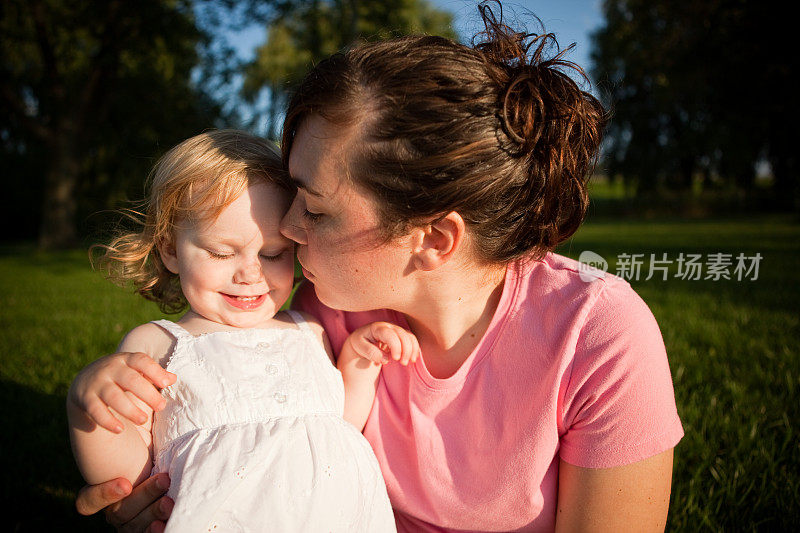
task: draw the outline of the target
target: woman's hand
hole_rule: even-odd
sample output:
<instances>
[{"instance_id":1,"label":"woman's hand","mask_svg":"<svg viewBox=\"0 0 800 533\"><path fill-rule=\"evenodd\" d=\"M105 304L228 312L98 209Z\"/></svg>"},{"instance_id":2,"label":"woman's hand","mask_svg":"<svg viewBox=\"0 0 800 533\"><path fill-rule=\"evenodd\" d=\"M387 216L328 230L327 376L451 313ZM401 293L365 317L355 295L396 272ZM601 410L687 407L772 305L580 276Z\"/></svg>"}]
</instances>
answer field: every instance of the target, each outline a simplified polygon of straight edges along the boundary
<instances>
[{"instance_id":1,"label":"woman's hand","mask_svg":"<svg viewBox=\"0 0 800 533\"><path fill-rule=\"evenodd\" d=\"M89 515L105 509L106 520L119 531L159 533L163 532L174 505L173 501L165 494L170 485L168 474L162 473L149 478L134 488L126 479L120 478L96 485L85 486L80 490L76 499L76 508L81 515Z\"/></svg>"},{"instance_id":2,"label":"woman's hand","mask_svg":"<svg viewBox=\"0 0 800 533\"><path fill-rule=\"evenodd\" d=\"M111 412L109 407L135 424L145 424L148 419L147 414L137 407L125 392L130 393L141 400L155 411L163 409L165 402L158 389L174 384L176 376L162 368L159 364L146 354L139 352L120 352L100 358L83 369L74 380L68 394L68 401L85 413L93 422L106 429L115 433L121 433L125 427Z\"/></svg>"}]
</instances>

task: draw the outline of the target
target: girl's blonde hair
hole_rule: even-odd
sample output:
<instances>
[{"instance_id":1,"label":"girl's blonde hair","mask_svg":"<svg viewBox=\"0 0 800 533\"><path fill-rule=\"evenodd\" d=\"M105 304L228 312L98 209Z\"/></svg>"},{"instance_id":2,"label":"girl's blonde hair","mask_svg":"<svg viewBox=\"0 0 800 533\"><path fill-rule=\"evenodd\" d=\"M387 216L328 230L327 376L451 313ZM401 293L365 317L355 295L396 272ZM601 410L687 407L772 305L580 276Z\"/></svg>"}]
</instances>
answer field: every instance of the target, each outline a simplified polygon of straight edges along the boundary
<instances>
[{"instance_id":1,"label":"girl's blonde hair","mask_svg":"<svg viewBox=\"0 0 800 533\"><path fill-rule=\"evenodd\" d=\"M108 245L94 245L93 249L101 249L100 265L109 279L121 285L131 282L137 292L147 299L157 302L162 311L168 313L177 312L185 308L186 302L180 288L178 277L164 266L158 251L159 244L172 244L174 230L183 222L212 221L249 186L255 183L269 183L291 191L288 175L283 167L279 150L270 142L237 130L214 130L189 138L171 149L156 163L148 179L150 183L149 192L141 210L129 210L124 213L139 226L136 231L119 233Z\"/></svg>"}]
</instances>

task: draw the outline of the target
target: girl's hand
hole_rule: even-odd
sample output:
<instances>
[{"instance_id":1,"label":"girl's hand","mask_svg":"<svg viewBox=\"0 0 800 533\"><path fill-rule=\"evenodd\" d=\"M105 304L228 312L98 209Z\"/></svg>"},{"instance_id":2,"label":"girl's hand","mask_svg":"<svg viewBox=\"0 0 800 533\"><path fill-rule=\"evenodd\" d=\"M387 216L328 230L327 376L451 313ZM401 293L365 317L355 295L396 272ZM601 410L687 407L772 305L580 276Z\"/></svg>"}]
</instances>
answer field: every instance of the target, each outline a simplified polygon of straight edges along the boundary
<instances>
[{"instance_id":1,"label":"girl's hand","mask_svg":"<svg viewBox=\"0 0 800 533\"><path fill-rule=\"evenodd\" d=\"M120 531L140 532L145 531L154 533L164 531L166 521L170 516L174 503L165 493L169 486L169 477L163 472L146 480L132 489L130 482L122 478L109 481L101 484L84 486L79 492L76 501L76 508L81 515L90 515L105 509L106 520Z\"/></svg>"},{"instance_id":2,"label":"girl's hand","mask_svg":"<svg viewBox=\"0 0 800 533\"><path fill-rule=\"evenodd\" d=\"M361 357L377 364L385 364L392 360L400 362L403 366L416 362L420 352L418 340L413 333L399 326L386 322L373 322L354 331L350 336L348 340L354 352Z\"/></svg>"},{"instance_id":3,"label":"girl's hand","mask_svg":"<svg viewBox=\"0 0 800 533\"><path fill-rule=\"evenodd\" d=\"M83 411L93 422L106 429L115 433L121 433L125 427L111 412L110 408L136 424L145 424L149 417L130 400L128 392L141 400L155 411L163 410L165 401L160 394L159 389L175 383L176 376L162 368L159 364L146 354L138 352L120 352L100 358L84 368L74 380L68 394L68 401Z\"/></svg>"}]
</instances>

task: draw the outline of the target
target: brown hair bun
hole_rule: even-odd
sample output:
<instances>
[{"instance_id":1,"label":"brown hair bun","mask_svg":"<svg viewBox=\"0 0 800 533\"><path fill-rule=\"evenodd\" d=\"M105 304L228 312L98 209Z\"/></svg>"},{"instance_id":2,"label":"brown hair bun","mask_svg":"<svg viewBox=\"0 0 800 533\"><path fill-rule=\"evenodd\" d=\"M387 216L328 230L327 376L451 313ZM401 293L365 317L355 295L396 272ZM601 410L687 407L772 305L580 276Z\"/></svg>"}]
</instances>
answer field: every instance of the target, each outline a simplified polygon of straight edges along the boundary
<instances>
[{"instance_id":1,"label":"brown hair bun","mask_svg":"<svg viewBox=\"0 0 800 533\"><path fill-rule=\"evenodd\" d=\"M340 127L358 127L362 134L351 150L348 171L354 182L375 197L388 238L399 234L421 221L456 211L466 220L478 256L488 262L503 263L523 257L539 257L576 232L587 209L586 179L595 162L606 117L601 104L566 73L572 71L586 79L580 67L564 59L552 34L519 33L503 23L500 3L483 3L478 6L486 28L470 47L441 37L413 36L357 45L318 64L302 81L288 107L283 136L284 161L288 160L295 134L307 116L317 114ZM545 54L555 45L556 54L548 59Z\"/></svg>"}]
</instances>

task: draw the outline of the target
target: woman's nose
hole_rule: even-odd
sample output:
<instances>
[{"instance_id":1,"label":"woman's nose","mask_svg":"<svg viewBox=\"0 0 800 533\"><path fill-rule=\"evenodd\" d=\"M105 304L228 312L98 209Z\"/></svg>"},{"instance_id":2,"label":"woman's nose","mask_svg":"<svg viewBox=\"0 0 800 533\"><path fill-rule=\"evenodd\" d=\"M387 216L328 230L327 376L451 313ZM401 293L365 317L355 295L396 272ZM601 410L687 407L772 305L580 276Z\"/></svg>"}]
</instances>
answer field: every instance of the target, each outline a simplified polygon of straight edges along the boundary
<instances>
[{"instance_id":1,"label":"woman's nose","mask_svg":"<svg viewBox=\"0 0 800 533\"><path fill-rule=\"evenodd\" d=\"M235 273L234 274L234 282L242 284L253 284L262 280L262 271L258 259L248 260L238 265Z\"/></svg>"},{"instance_id":2,"label":"woman's nose","mask_svg":"<svg viewBox=\"0 0 800 533\"><path fill-rule=\"evenodd\" d=\"M279 227L280 231L283 235L299 244L307 244L307 237L305 227L303 222L300 203L297 195L293 200L290 207L282 219Z\"/></svg>"}]
</instances>

